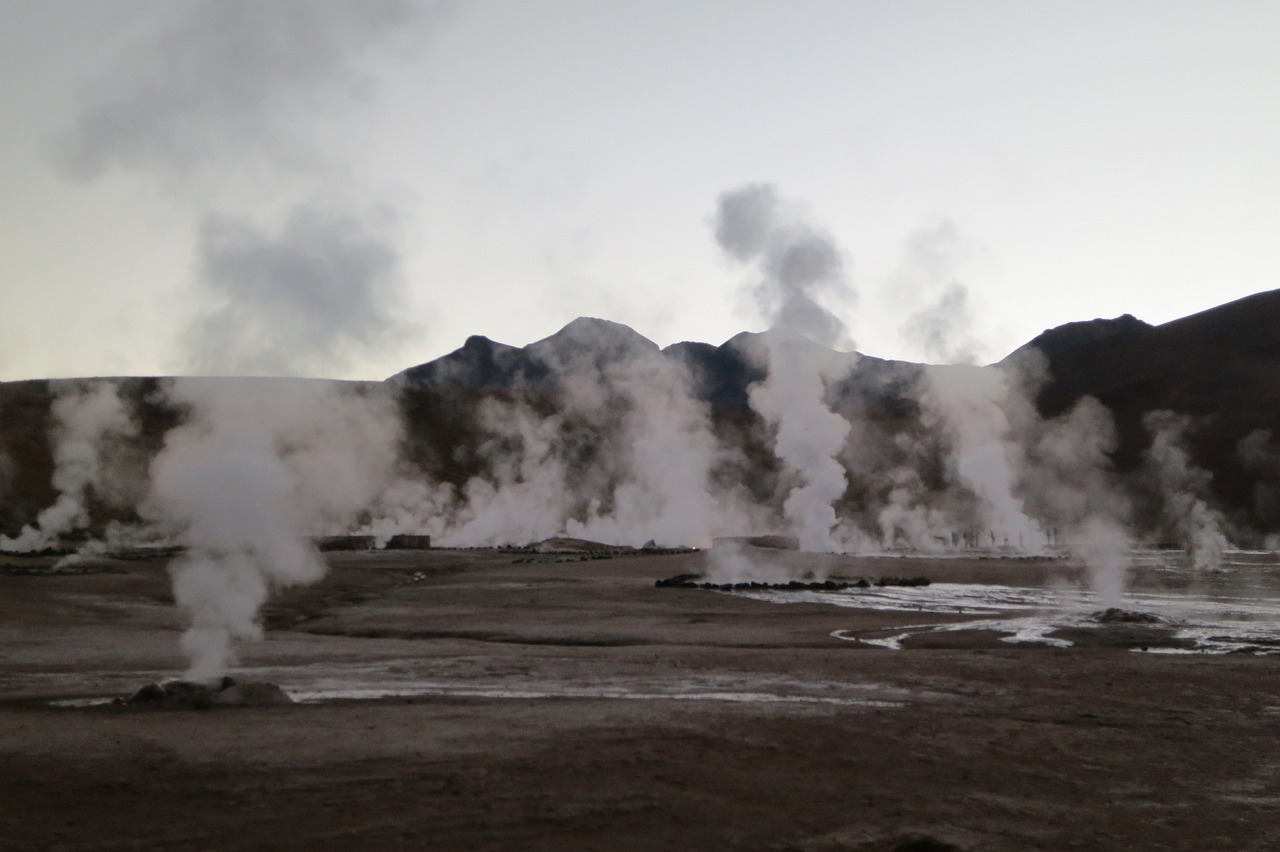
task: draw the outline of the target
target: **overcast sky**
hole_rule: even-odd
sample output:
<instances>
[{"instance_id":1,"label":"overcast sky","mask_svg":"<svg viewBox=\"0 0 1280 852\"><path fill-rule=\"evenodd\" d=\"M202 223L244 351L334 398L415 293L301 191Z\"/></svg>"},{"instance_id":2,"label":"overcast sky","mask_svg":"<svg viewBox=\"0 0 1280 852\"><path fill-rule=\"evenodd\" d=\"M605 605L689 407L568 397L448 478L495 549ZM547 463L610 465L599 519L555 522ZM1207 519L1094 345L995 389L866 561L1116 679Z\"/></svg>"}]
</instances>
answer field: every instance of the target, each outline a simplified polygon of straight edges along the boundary
<instances>
[{"instance_id":1,"label":"overcast sky","mask_svg":"<svg viewBox=\"0 0 1280 852\"><path fill-rule=\"evenodd\" d=\"M1051 325L1128 312L1155 324L1280 284L1280 2L1257 2L1039 2L532 0L300 2L159 0L0 0L0 377L252 372L376 379L458 348L471 333L522 346L585 314L624 322L662 345L686 339L715 343L765 324L752 297L757 271L725 255L714 222L720 197L751 184L769 184L792 218L838 247L846 281L829 294L860 352L910 360L997 359Z\"/></svg>"}]
</instances>

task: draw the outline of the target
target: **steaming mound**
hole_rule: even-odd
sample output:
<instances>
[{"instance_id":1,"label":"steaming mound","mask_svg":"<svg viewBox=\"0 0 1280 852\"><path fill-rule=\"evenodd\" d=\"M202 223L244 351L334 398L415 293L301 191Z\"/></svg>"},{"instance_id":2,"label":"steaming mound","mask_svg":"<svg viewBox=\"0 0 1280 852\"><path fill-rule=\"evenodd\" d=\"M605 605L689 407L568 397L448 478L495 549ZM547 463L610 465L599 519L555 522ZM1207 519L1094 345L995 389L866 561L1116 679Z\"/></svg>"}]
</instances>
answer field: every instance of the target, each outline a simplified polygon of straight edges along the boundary
<instances>
[{"instance_id":1,"label":"steaming mound","mask_svg":"<svg viewBox=\"0 0 1280 852\"><path fill-rule=\"evenodd\" d=\"M209 709L215 707L259 707L294 703L292 699L277 685L266 682L249 682L239 683L228 676L213 683L205 683L179 680L148 684L140 689L124 703L130 705L164 710Z\"/></svg>"},{"instance_id":2,"label":"steaming mound","mask_svg":"<svg viewBox=\"0 0 1280 852\"><path fill-rule=\"evenodd\" d=\"M1156 624L1161 623L1161 619L1155 615L1113 607L1093 614L1092 618L1102 624Z\"/></svg>"}]
</instances>

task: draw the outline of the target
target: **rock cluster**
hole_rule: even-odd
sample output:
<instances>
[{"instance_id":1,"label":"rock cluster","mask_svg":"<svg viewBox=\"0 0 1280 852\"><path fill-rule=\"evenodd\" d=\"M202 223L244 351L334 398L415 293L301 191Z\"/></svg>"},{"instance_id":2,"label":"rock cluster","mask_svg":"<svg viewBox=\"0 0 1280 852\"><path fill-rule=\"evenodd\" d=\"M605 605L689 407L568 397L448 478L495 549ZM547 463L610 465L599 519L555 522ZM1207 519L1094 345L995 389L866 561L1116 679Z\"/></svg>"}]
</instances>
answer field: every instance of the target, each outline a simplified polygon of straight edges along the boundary
<instances>
[{"instance_id":1,"label":"rock cluster","mask_svg":"<svg viewBox=\"0 0 1280 852\"><path fill-rule=\"evenodd\" d=\"M277 685L266 682L238 682L228 676L215 681L205 682L176 680L149 684L141 688L125 701L127 705L169 710L194 709L208 709L216 707L257 707L290 704L294 701Z\"/></svg>"},{"instance_id":2,"label":"rock cluster","mask_svg":"<svg viewBox=\"0 0 1280 852\"><path fill-rule=\"evenodd\" d=\"M1102 611L1094 613L1092 617L1099 623L1108 624L1154 624L1161 623L1161 619L1154 615L1146 613L1121 609L1116 607L1112 607Z\"/></svg>"},{"instance_id":3,"label":"rock cluster","mask_svg":"<svg viewBox=\"0 0 1280 852\"><path fill-rule=\"evenodd\" d=\"M655 587L662 588L702 589L724 591L762 590L781 591L839 591L854 588L864 589L872 586L881 587L891 586L906 587L929 586L931 581L925 577L904 578L894 577L882 577L873 582L863 579L852 581L827 580L823 581L809 581L793 580L785 582L756 582L715 583L702 581L701 576L692 574L683 574L656 581Z\"/></svg>"}]
</instances>

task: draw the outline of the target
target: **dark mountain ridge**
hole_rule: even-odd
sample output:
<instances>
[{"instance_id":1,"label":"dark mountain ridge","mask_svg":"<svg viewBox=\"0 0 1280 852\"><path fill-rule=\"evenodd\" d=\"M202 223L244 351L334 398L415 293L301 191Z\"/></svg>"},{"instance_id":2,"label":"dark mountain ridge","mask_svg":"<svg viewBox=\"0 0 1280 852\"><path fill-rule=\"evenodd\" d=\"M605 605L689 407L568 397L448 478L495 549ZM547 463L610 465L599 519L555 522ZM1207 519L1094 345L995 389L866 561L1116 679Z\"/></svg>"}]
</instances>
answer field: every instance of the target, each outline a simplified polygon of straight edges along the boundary
<instances>
[{"instance_id":1,"label":"dark mountain ridge","mask_svg":"<svg viewBox=\"0 0 1280 852\"><path fill-rule=\"evenodd\" d=\"M1249 460L1241 458L1238 445L1252 435L1253 444L1270 448L1267 434L1280 436L1280 289L1250 296L1156 326L1129 315L1069 323L1045 331L995 365L1008 365L1035 349L1043 357L1047 378L1037 397L1037 407L1044 416L1058 416L1086 396L1096 397L1112 414L1120 441L1113 457L1121 471L1136 472L1151 438L1142 418L1150 411L1168 410L1194 418L1187 439L1192 461L1211 475L1211 493L1240 526L1269 531L1280 530L1280 460L1280 451ZM661 354L689 370L694 396L716 408L749 413L748 387L766 377L758 334L742 333L718 346L697 342L679 342L661 350ZM849 353L832 353L848 359L848 369L830 383L829 402L839 409L853 406L860 417L905 425L917 411L910 392L925 365ZM529 346L522 350L484 342L505 356L506 371L459 369L468 359L467 347L396 376L417 383L466 387L518 387L524 377L535 377L544 388L553 383L552 371L539 368ZM582 318L571 325L594 327L599 338L617 330L616 324ZM486 363L499 361L500 355L486 356Z\"/></svg>"},{"instance_id":2,"label":"dark mountain ridge","mask_svg":"<svg viewBox=\"0 0 1280 852\"><path fill-rule=\"evenodd\" d=\"M1259 535L1280 531L1280 450L1270 439L1280 433L1280 291L1264 292L1154 327L1130 315L1067 324L1045 331L994 366L1006 366L1036 350L1043 359L1046 377L1035 402L1044 416L1060 415L1084 396L1096 397L1113 415L1120 443L1112 455L1120 472L1137 477L1151 437L1142 420L1151 411L1170 410L1193 418L1187 440L1192 462L1209 473L1211 498L1230 517L1234 529ZM749 407L749 388L766 377L765 338L786 332L742 333L719 345L683 341L662 349L625 325L584 316L547 338L520 348L475 335L452 353L397 373L381 385L396 393L407 426L406 456L433 480L460 485L493 462L481 410L492 403L525 405L545 418L561 411L566 376L613 377L639 362L680 367L692 397L707 404L717 439L740 448L743 466L731 474L767 495L778 472L767 430ZM860 452L881 455L890 463L904 452L901 437L919 430L920 410L914 391L926 365L826 350L804 341L826 365L828 405L862 428ZM14 532L54 496L48 479L53 468L49 407L63 381L0 382L0 485L8 485L8 497L0 508L0 530ZM134 447L140 459L157 451L165 431L182 416L157 397L157 379L123 379L117 383L143 423ZM602 434L598 428L566 421L587 465L614 436ZM849 505L872 501L851 469Z\"/></svg>"}]
</instances>

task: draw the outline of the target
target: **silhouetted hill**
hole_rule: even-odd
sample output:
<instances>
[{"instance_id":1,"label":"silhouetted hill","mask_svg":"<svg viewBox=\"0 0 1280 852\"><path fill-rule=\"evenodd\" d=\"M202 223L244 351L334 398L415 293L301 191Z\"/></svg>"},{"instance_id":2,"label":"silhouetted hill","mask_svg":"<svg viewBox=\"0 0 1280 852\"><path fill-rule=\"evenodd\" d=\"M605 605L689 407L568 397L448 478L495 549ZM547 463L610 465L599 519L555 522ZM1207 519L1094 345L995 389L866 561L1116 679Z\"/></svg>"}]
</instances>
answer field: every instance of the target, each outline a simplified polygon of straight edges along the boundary
<instances>
[{"instance_id":1,"label":"silhouetted hill","mask_svg":"<svg viewBox=\"0 0 1280 852\"><path fill-rule=\"evenodd\" d=\"M1114 415L1122 444L1116 458L1122 467L1133 468L1151 439L1142 425L1143 414L1155 410L1170 410L1196 417L1196 427L1189 436L1194 461L1214 475L1213 489L1228 508L1251 515L1255 525L1280 524L1280 518L1259 518L1255 498L1257 479L1241 462L1236 445L1256 429L1267 429L1280 436L1280 294L1280 290L1261 293L1154 327L1130 317L1070 324L1046 331L1018 351L1036 347L1046 355L1051 379L1038 398L1039 407L1047 414L1059 413L1087 394L1098 398Z\"/></svg>"},{"instance_id":2,"label":"silhouetted hill","mask_svg":"<svg viewBox=\"0 0 1280 852\"><path fill-rule=\"evenodd\" d=\"M1137 471L1151 439L1142 421L1147 411L1170 410L1195 418L1188 440L1193 462L1212 474L1212 491L1238 524L1280 531L1280 452L1259 429L1280 436L1280 291L1264 292L1155 327L1128 314L1115 318L1068 323L1045 331L1003 360L1002 365L1035 349L1044 355L1049 377L1036 402L1045 416L1059 415L1083 396L1095 396L1112 412L1120 438L1115 460L1122 471ZM555 363L564 364L594 348L601 364L639 352L652 353L654 345L625 326L581 318L548 339L520 349L473 337L457 352L399 374L419 387L509 388L548 388L554 385ZM760 334L743 333L718 346L697 342L680 342L661 350L661 355L687 368L694 396L712 406L722 427L731 422L738 438L751 433L748 388L766 377ZM920 411L911 391L924 365L835 352L827 402L847 416L877 425L882 431L911 430ZM1238 443L1253 434L1254 461L1248 465L1239 458ZM894 453L892 442L881 439L878 451Z\"/></svg>"},{"instance_id":3,"label":"silhouetted hill","mask_svg":"<svg viewBox=\"0 0 1280 852\"><path fill-rule=\"evenodd\" d=\"M536 366L524 349L495 342L484 336L474 335L467 339L462 347L438 359L408 369L392 377L392 381L402 380L424 385L464 387L469 388L509 388L522 381L535 382L545 380L548 371L545 366Z\"/></svg>"},{"instance_id":4,"label":"silhouetted hill","mask_svg":"<svg viewBox=\"0 0 1280 852\"><path fill-rule=\"evenodd\" d=\"M422 385L447 386L463 388L536 388L554 386L557 375L569 368L591 368L602 370L609 364L625 361L638 355L657 352L658 346L625 325L601 319L580 317L552 335L521 348L495 342L483 336L470 336L461 348L438 359L410 368L390 377L390 381Z\"/></svg>"},{"instance_id":5,"label":"silhouetted hill","mask_svg":"<svg viewBox=\"0 0 1280 852\"><path fill-rule=\"evenodd\" d=\"M687 369L694 397L717 407L749 411L748 387L767 378L767 335L790 337L825 364L840 392L881 399L903 390L902 380L917 375L921 365L828 350L787 330L739 334L719 346L697 342L680 342L662 349L627 326L602 319L577 318L555 334L520 349L472 335L461 348L438 359L408 369L388 379L412 386L507 389L552 389L557 376L571 369L606 372L610 366L657 354Z\"/></svg>"},{"instance_id":6,"label":"silhouetted hill","mask_svg":"<svg viewBox=\"0 0 1280 852\"><path fill-rule=\"evenodd\" d=\"M856 452L846 463L872 458L880 470L913 467L923 482L943 476L935 449L919 454L925 434L915 388L925 365L824 350L787 332L742 333L719 345L685 341L661 348L623 324L581 317L548 337L520 348L472 335L455 351L392 376L406 425L405 455L430 478L459 486L496 463L513 439L494 432L485 412L512 405L546 419L565 413L564 376L597 376L607 398L614 378L637 364L669 363L685 369L693 396L709 405L711 428L722 446L734 448L714 477L746 487L759 499L772 499L782 473L772 452L770 432L749 407L749 388L766 377L766 341L806 347L824 364L828 404L855 424ZM1036 402L1046 416L1058 415L1084 396L1094 396L1112 412L1120 439L1115 461L1142 501L1141 459L1151 440L1142 419L1151 410L1171 410L1195 418L1188 440L1193 462L1212 474L1212 493L1240 529L1280 532L1280 447L1271 437L1280 435L1280 290L1255 295L1155 327L1130 315L1067 324L1045 331L1000 363L1040 351L1048 374ZM0 504L0 529L13 532L53 498L50 404L62 382L0 382L0 481L10 496ZM158 449L165 430L183 417L156 395L157 379L124 379L118 386L144 425L131 450L143 461ZM581 471L607 460L620 438L599 424L561 416L555 422ZM851 470L846 507L879 505L884 487ZM618 398L618 411L636 403ZM1247 440L1248 460L1238 451Z\"/></svg>"}]
</instances>

